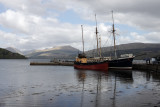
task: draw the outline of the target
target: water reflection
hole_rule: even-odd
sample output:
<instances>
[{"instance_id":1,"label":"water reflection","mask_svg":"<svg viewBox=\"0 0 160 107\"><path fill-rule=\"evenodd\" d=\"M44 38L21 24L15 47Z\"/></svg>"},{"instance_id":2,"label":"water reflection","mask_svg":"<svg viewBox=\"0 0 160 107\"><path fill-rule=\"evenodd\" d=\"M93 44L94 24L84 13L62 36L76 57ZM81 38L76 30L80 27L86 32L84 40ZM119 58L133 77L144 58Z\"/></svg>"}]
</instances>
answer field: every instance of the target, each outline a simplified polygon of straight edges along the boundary
<instances>
[{"instance_id":1,"label":"water reflection","mask_svg":"<svg viewBox=\"0 0 160 107\"><path fill-rule=\"evenodd\" d=\"M153 80L151 81L156 81L160 82L160 73L158 72L148 72L150 71L146 72L146 80L148 81Z\"/></svg>"},{"instance_id":2,"label":"water reflection","mask_svg":"<svg viewBox=\"0 0 160 107\"><path fill-rule=\"evenodd\" d=\"M81 98L81 106L79 107L83 107L83 102L84 96L84 84L86 76L85 70L80 70L82 71L75 71L77 72L76 75L77 73L77 78L79 82L83 85L82 87Z\"/></svg>"},{"instance_id":3,"label":"water reflection","mask_svg":"<svg viewBox=\"0 0 160 107\"><path fill-rule=\"evenodd\" d=\"M122 71L118 70L120 71L110 71L110 74L114 75L114 86L113 84L114 88L113 95L113 101L112 99L113 102L112 107L116 107L116 100L117 86L117 79L119 79L119 80L122 84L120 85L123 85L123 83L126 84L130 83L131 85L133 83L132 72L132 70L128 70Z\"/></svg>"},{"instance_id":4,"label":"water reflection","mask_svg":"<svg viewBox=\"0 0 160 107\"><path fill-rule=\"evenodd\" d=\"M78 79L81 84L83 84L81 96L81 107L85 106L83 105L84 103L84 98L85 100L84 95L85 94L84 89L86 92L87 90L85 90L85 86L85 85L89 85L87 84L85 84L85 80L87 79L87 75L89 77L94 77L94 80L98 80L94 82L94 85L96 86L96 90L95 92L95 87L92 88L94 89L90 88L92 89L88 91L92 94L95 94L95 100L94 101L92 100L89 102L95 102L95 107L98 107L99 103L98 105L100 99L99 98L101 94L101 82L102 76L106 76L103 74L106 74L106 72L99 71L101 72L94 71L80 70L76 70ZM89 74L92 72L96 73L93 75ZM92 87L91 85L90 87Z\"/></svg>"},{"instance_id":5,"label":"water reflection","mask_svg":"<svg viewBox=\"0 0 160 107\"><path fill-rule=\"evenodd\" d=\"M37 106L42 107L67 107L65 106L72 107L70 106L79 107L102 107L106 106L111 107L127 107L134 106L138 107L145 106L149 107L152 106L160 106L160 101L159 103L160 95L160 73L151 72L135 71L137 70L129 71L111 71L105 72L101 71L81 70L77 70L72 67L52 66L29 66L27 61L14 61L10 60L8 61L0 61L0 69L1 67L0 76L1 85L0 90L0 107L16 106L17 107Z\"/></svg>"},{"instance_id":6,"label":"water reflection","mask_svg":"<svg viewBox=\"0 0 160 107\"><path fill-rule=\"evenodd\" d=\"M84 95L88 94L84 90L86 89L91 90L89 91L93 93L89 93L94 95L95 98L89 102L93 102L95 107L98 107L106 104L115 107L117 88L117 81L120 85L127 84L133 84L133 82L132 71L111 71L107 72L99 71L79 70L76 70L77 80L78 78L79 84L82 84L81 104L81 107L83 107L84 104L85 106L85 99ZM107 94L109 94L110 99L106 99L106 103L104 103L105 98L104 100L103 96L104 98L104 94L105 92L107 97L108 96ZM89 80L95 81L91 83L93 84L89 84L88 81L91 81ZM95 91L93 92L92 91L93 89ZM111 91L110 92L110 93L107 92ZM87 86L90 85L89 87Z\"/></svg>"},{"instance_id":7,"label":"water reflection","mask_svg":"<svg viewBox=\"0 0 160 107\"><path fill-rule=\"evenodd\" d=\"M129 71L124 70L126 71L109 71L109 75L112 76L114 76L112 77L116 79L114 80L118 80L121 84L121 85L126 84L133 84L134 80L133 81L132 71L127 70Z\"/></svg>"},{"instance_id":8,"label":"water reflection","mask_svg":"<svg viewBox=\"0 0 160 107\"><path fill-rule=\"evenodd\" d=\"M93 98L90 102L94 103L93 105L96 107L100 107L106 105L113 107L122 106L128 106L130 105L141 106L141 102L145 103L145 100L142 100L138 102L140 103L135 103L135 99L131 97L133 95L140 98L146 99L147 95L144 95L142 94L149 91L147 90L151 90L151 86L153 87L154 84L152 84L153 81L157 81L156 82L160 80L160 74L158 73L137 71L114 71L102 72L98 71L80 70L76 70L76 72L77 78L80 84L82 84L81 103L81 107L86 106L86 101L85 103L86 98L85 96L89 94L85 91L83 90L87 89L89 90L93 90L95 91L91 94L94 94ZM91 80L93 81L88 88L89 81ZM154 96L151 91L150 92L151 96ZM131 99L130 100L129 102L125 102L129 100L127 99ZM135 95L138 94L142 95L144 96ZM159 90L156 90L157 88L154 89L159 92ZM159 85L158 83L155 87ZM150 83L146 82L149 81L150 81ZM152 101L152 97L150 100ZM143 80L146 79L146 81ZM145 86L147 85L148 87ZM124 97L124 101L123 99Z\"/></svg>"},{"instance_id":9,"label":"water reflection","mask_svg":"<svg viewBox=\"0 0 160 107\"><path fill-rule=\"evenodd\" d=\"M76 74L78 81L83 83L88 79L94 78L94 80L97 80L97 89L101 88L101 81L109 82L110 81L113 79L119 78L118 79L118 81L122 82L120 83L129 84L127 83L133 84L133 82L132 71L111 71L105 72L101 71L97 71L81 70L75 70L76 72Z\"/></svg>"}]
</instances>

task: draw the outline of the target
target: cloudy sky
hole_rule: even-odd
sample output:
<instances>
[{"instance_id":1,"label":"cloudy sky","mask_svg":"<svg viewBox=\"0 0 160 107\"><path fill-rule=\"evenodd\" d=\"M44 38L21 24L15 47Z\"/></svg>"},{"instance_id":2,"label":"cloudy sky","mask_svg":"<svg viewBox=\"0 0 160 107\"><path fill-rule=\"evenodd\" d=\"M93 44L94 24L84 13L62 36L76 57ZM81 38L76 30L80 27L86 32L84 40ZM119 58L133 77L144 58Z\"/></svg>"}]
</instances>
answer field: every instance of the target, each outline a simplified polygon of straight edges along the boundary
<instances>
[{"instance_id":1,"label":"cloudy sky","mask_svg":"<svg viewBox=\"0 0 160 107\"><path fill-rule=\"evenodd\" d=\"M116 31L116 40L117 44L131 43L135 42L152 43L160 43L160 0L0 0L0 47L4 48L9 47L15 47L21 50L39 49L48 48L56 46L70 45L81 50L82 50L81 35L81 25L83 25L85 45L85 50L91 49L96 47L95 34L95 12L97 17L99 35L101 36L102 40L102 46L107 46L112 45L112 38L110 31L112 26L112 22L111 11L114 10L114 15Z\"/></svg>"}]
</instances>

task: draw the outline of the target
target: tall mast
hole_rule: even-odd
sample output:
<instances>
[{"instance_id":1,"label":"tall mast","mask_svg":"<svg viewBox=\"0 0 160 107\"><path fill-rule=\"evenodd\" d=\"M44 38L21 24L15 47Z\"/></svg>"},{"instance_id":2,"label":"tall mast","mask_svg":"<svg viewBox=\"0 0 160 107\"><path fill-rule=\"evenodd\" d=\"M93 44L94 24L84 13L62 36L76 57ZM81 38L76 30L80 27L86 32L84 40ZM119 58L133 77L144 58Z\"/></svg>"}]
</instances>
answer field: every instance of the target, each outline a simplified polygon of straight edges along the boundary
<instances>
[{"instance_id":1,"label":"tall mast","mask_svg":"<svg viewBox=\"0 0 160 107\"><path fill-rule=\"evenodd\" d=\"M82 33L82 39L83 51L83 55L84 53L84 44L83 31L83 25L81 25Z\"/></svg>"},{"instance_id":2,"label":"tall mast","mask_svg":"<svg viewBox=\"0 0 160 107\"><path fill-rule=\"evenodd\" d=\"M101 45L101 36L99 36L99 40L100 48L100 57L102 57L101 52L102 54Z\"/></svg>"},{"instance_id":3,"label":"tall mast","mask_svg":"<svg viewBox=\"0 0 160 107\"><path fill-rule=\"evenodd\" d=\"M115 59L117 59L116 47L115 36L115 31L116 31L114 27L114 23L113 10L112 13L112 22L113 20L112 30L114 41L114 47Z\"/></svg>"},{"instance_id":4,"label":"tall mast","mask_svg":"<svg viewBox=\"0 0 160 107\"><path fill-rule=\"evenodd\" d=\"M95 15L96 27L96 32L94 33L96 33L97 45L97 53L99 56L99 52L98 43L99 45L98 40L98 35L97 24L96 13Z\"/></svg>"}]
</instances>

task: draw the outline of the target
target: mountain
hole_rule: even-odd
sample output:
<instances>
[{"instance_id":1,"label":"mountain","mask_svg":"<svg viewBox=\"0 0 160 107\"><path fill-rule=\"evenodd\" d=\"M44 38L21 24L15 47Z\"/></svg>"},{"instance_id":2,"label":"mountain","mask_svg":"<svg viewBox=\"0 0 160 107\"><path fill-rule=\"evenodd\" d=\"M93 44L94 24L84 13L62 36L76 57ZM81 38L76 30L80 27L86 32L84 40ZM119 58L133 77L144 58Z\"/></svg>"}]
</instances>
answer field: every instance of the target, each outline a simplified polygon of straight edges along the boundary
<instances>
[{"instance_id":1,"label":"mountain","mask_svg":"<svg viewBox=\"0 0 160 107\"><path fill-rule=\"evenodd\" d=\"M26 57L17 53L14 53L9 51L5 49L0 48L0 59L26 59Z\"/></svg>"},{"instance_id":2,"label":"mountain","mask_svg":"<svg viewBox=\"0 0 160 107\"><path fill-rule=\"evenodd\" d=\"M160 45L159 43L155 44L157 43L130 43L128 44L124 44L118 45L116 46L117 54L119 57L122 54L129 54L131 53L136 56L135 59L142 59L149 58L157 56L160 56ZM114 47L112 46L110 47L103 47L102 50L102 56L114 56ZM97 50L93 49L95 50L91 50L86 52L87 56L93 56L94 54Z\"/></svg>"},{"instance_id":3,"label":"mountain","mask_svg":"<svg viewBox=\"0 0 160 107\"><path fill-rule=\"evenodd\" d=\"M128 43L130 44L125 44L117 45L116 47L117 51L117 55L120 56L122 54L129 54L131 53L136 56L135 59L142 59L149 58L157 56L160 56L160 43ZM47 58L51 59L55 58L62 59L74 59L77 55L79 51L79 50L73 47L69 46L56 46L56 47L40 50L31 50L23 52L24 55L29 58ZM112 46L110 47L102 47L102 56L114 56L114 47ZM95 48L94 50L90 50L85 52L88 57L91 57L96 56L95 52L97 51ZM15 53L21 53L19 54L23 53L21 52L17 49L13 48L9 48L7 49Z\"/></svg>"},{"instance_id":4,"label":"mountain","mask_svg":"<svg viewBox=\"0 0 160 107\"><path fill-rule=\"evenodd\" d=\"M6 47L8 48L4 48L7 50L14 53L18 53L22 55L24 54L19 50L15 48L11 47Z\"/></svg>"},{"instance_id":5,"label":"mountain","mask_svg":"<svg viewBox=\"0 0 160 107\"><path fill-rule=\"evenodd\" d=\"M70 46L57 46L56 47L40 50L36 50L31 53L27 54L26 56L29 58L47 58L51 59L56 58L60 59L63 58L75 58L75 55L76 57L79 50Z\"/></svg>"},{"instance_id":6,"label":"mountain","mask_svg":"<svg viewBox=\"0 0 160 107\"><path fill-rule=\"evenodd\" d=\"M24 50L26 51L22 51L23 55L27 55L36 51L37 50Z\"/></svg>"}]
</instances>

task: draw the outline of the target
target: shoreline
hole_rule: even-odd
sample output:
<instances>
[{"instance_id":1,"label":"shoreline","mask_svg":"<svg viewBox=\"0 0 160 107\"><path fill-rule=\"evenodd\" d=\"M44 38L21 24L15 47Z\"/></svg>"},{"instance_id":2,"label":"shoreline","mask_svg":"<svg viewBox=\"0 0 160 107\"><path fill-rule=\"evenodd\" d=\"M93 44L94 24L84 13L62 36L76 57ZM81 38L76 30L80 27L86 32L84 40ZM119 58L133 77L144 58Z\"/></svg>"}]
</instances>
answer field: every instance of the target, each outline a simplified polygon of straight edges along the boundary
<instances>
[{"instance_id":1,"label":"shoreline","mask_svg":"<svg viewBox=\"0 0 160 107\"><path fill-rule=\"evenodd\" d=\"M158 64L133 64L132 68L133 67L132 69L137 70L142 70L153 71L160 72L160 65ZM60 66L72 66L75 64L72 62L30 62L31 67L33 64L33 66L35 65L39 66L37 65L45 65L43 66L47 65Z\"/></svg>"}]
</instances>

